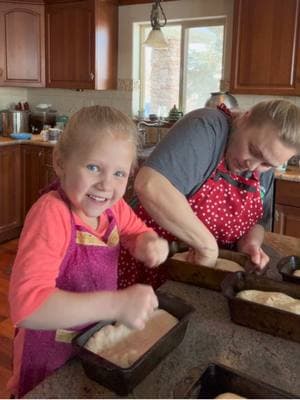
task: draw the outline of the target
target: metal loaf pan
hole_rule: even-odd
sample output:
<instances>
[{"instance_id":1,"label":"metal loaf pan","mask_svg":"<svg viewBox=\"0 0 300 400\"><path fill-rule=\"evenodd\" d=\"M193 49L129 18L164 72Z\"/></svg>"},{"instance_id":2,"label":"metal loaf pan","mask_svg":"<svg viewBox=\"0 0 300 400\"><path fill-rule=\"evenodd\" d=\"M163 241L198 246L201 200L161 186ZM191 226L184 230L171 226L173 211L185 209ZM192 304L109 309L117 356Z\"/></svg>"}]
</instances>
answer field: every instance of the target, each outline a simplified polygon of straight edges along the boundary
<instances>
[{"instance_id":1,"label":"metal loaf pan","mask_svg":"<svg viewBox=\"0 0 300 400\"><path fill-rule=\"evenodd\" d=\"M167 268L169 278L172 280L188 283L198 286L214 290L221 291L221 283L228 274L233 274L233 272L213 268L194 264L184 261L168 258L164 264ZM222 258L237 262L243 267L248 270L247 265L250 265L249 257L245 254L228 250L220 250L220 258Z\"/></svg>"},{"instance_id":2,"label":"metal loaf pan","mask_svg":"<svg viewBox=\"0 0 300 400\"><path fill-rule=\"evenodd\" d=\"M299 286L295 284L286 282L280 282L273 280L252 275L247 275L241 272L238 272L226 277L222 284L222 291L224 295L228 300L230 311L232 321L239 324L261 331L290 340L300 342L300 316L287 311L281 310L276 308L237 298L236 295L239 291L251 289L256 290L281 292L297 299L300 299L300 293Z\"/></svg>"},{"instance_id":3,"label":"metal loaf pan","mask_svg":"<svg viewBox=\"0 0 300 400\"><path fill-rule=\"evenodd\" d=\"M81 360L85 372L88 377L111 390L119 395L126 395L160 363L166 355L179 345L185 334L190 315L195 309L177 297L161 293L157 294L159 301L159 307L167 311L180 321L158 341L139 359L129 368L122 368L116 365L94 353L84 348L84 345L91 336L105 325L102 321L74 338L72 343L78 352L78 356Z\"/></svg>"},{"instance_id":4,"label":"metal loaf pan","mask_svg":"<svg viewBox=\"0 0 300 400\"><path fill-rule=\"evenodd\" d=\"M245 398L267 398L271 399L280 398L294 398L293 396L273 386L251 377L245 374L220 364L210 364L208 367L184 397L195 398L214 398L223 393L232 393Z\"/></svg>"},{"instance_id":5,"label":"metal loaf pan","mask_svg":"<svg viewBox=\"0 0 300 400\"><path fill-rule=\"evenodd\" d=\"M283 258L278 262L277 267L282 276L283 280L290 282L297 283L295 284L300 284L300 277L296 276L293 275L294 271L296 270L300 270L300 257L296 256L288 256Z\"/></svg>"}]
</instances>

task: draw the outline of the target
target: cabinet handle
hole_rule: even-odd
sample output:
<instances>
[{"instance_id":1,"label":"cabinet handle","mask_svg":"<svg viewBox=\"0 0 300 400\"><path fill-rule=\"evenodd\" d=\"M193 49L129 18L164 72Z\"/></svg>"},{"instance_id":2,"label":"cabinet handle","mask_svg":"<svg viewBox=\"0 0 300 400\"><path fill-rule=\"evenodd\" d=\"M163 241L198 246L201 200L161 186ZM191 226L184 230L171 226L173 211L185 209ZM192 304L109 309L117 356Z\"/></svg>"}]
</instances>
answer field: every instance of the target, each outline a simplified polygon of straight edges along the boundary
<instances>
[{"instance_id":1,"label":"cabinet handle","mask_svg":"<svg viewBox=\"0 0 300 400\"><path fill-rule=\"evenodd\" d=\"M38 153L38 157L41 157L43 153L44 152L40 151Z\"/></svg>"},{"instance_id":2,"label":"cabinet handle","mask_svg":"<svg viewBox=\"0 0 300 400\"><path fill-rule=\"evenodd\" d=\"M279 213L277 209L275 209L275 221L278 222L279 220Z\"/></svg>"},{"instance_id":3,"label":"cabinet handle","mask_svg":"<svg viewBox=\"0 0 300 400\"><path fill-rule=\"evenodd\" d=\"M95 76L93 72L90 72L90 78L93 82Z\"/></svg>"}]
</instances>

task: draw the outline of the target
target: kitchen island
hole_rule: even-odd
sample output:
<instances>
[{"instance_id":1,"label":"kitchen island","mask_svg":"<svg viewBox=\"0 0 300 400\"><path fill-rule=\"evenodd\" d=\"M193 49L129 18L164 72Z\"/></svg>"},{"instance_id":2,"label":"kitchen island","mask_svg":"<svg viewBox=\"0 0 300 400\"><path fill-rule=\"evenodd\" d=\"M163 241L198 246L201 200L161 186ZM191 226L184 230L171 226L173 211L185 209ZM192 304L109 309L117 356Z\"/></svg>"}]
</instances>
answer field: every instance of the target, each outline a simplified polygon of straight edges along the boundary
<instances>
[{"instance_id":1,"label":"kitchen island","mask_svg":"<svg viewBox=\"0 0 300 400\"><path fill-rule=\"evenodd\" d=\"M128 397L139 398L159 398L182 397L184 392L191 382L205 370L210 363L220 363L267 383L300 397L300 344L231 323L227 301L220 292L210 290L168 280L159 290L180 297L195 308L190 320L189 325L182 343L175 349L140 383ZM112 392L87 378L79 361L75 358L46 379L27 395L26 398L71 398L118 397ZM273 250L274 254L280 257L288 254L295 249L300 256L300 240L275 234L269 233L265 236L267 248L274 247L278 253ZM276 257L272 259L271 269L275 268ZM281 248L276 247L281 243Z\"/></svg>"}]
</instances>

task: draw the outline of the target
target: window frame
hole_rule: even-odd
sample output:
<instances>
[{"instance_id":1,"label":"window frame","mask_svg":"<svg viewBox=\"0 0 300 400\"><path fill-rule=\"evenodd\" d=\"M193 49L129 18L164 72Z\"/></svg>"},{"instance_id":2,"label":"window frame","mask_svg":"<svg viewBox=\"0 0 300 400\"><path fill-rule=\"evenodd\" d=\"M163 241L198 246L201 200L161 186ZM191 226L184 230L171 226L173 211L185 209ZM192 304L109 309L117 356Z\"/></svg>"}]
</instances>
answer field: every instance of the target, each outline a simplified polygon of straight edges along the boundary
<instances>
[{"instance_id":1,"label":"window frame","mask_svg":"<svg viewBox=\"0 0 300 400\"><path fill-rule=\"evenodd\" d=\"M222 80L224 80L225 60L225 54L227 34L227 16L220 16L218 17L200 18L189 20L182 20L167 22L167 26L180 25L182 33L180 47L180 53L181 61L180 59L179 94L179 109L182 110L186 93L186 64L188 47L187 49L187 33L189 28L205 27L212 26L223 26L223 40L222 63L222 70L220 82L220 88L221 90ZM145 56L144 46L143 44L146 39L145 30L152 27L149 23L140 24L140 45L139 76L140 81L139 102L139 108L144 109L144 95L145 91L144 84L144 74L145 68L144 64Z\"/></svg>"}]
</instances>

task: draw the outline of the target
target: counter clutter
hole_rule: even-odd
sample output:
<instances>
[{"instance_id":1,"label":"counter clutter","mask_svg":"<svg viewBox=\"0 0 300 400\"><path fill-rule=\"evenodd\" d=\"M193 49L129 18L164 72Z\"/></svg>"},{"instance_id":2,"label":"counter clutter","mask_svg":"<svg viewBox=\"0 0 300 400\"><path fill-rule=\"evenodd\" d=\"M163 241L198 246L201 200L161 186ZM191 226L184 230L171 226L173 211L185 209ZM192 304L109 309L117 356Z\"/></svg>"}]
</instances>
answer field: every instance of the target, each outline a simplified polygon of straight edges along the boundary
<instances>
[{"instance_id":1,"label":"counter clutter","mask_svg":"<svg viewBox=\"0 0 300 400\"><path fill-rule=\"evenodd\" d=\"M159 291L176 296L183 299L195 308L182 343L174 350L133 390L129 397L134 398L157 398L182 397L187 389L207 368L210 363L219 363L287 392L297 397L300 396L299 366L300 352L299 343L277 337L235 324L231 322L227 301L223 295L219 292L177 282L169 281L161 287ZM26 398L66 398L116 397L118 396L86 377L79 359L72 359L64 366L26 395ZM296 255L300 255L300 240L267 233L266 244L266 251L273 257L270 269L271 274L278 274L275 266L280 257L289 254L291 249L297 249ZM281 254L277 253L270 247L281 241L285 247Z\"/></svg>"}]
</instances>

